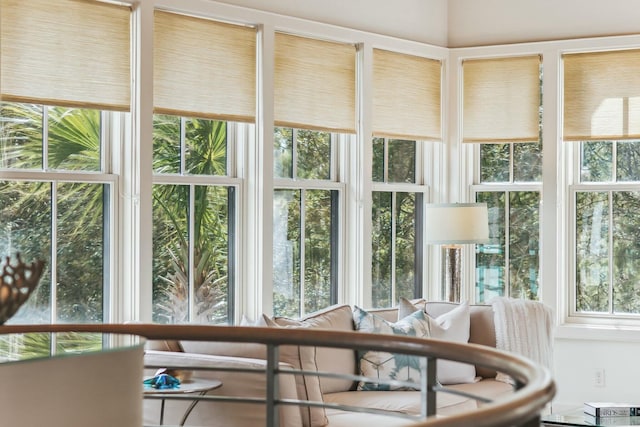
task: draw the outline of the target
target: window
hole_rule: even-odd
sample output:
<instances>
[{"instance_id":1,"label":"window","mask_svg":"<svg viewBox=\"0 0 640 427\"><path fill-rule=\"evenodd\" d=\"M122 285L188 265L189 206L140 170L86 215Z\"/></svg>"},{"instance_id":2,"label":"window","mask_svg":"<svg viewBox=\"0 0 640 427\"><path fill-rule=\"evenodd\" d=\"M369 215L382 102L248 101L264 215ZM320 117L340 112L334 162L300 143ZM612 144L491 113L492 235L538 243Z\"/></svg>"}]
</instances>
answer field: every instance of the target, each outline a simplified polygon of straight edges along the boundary
<instances>
[{"instance_id":1,"label":"window","mask_svg":"<svg viewBox=\"0 0 640 427\"><path fill-rule=\"evenodd\" d=\"M339 249L338 244L340 195L342 191L342 185L336 183L337 171L335 167L338 149L338 135L326 132L276 127L274 141L274 171L275 177L273 234L274 250L273 272L274 278L274 313L278 315L297 316L323 308L337 302Z\"/></svg>"},{"instance_id":2,"label":"window","mask_svg":"<svg viewBox=\"0 0 640 427\"><path fill-rule=\"evenodd\" d=\"M640 178L638 171L640 148L640 140L623 141L592 141L579 143L580 149L578 160L580 167L579 183L571 187L571 198L575 224L573 231L575 246L575 312L598 314L640 314L640 301L638 290L640 275L640 244L637 238L637 231L640 224L637 213L640 206Z\"/></svg>"},{"instance_id":3,"label":"window","mask_svg":"<svg viewBox=\"0 0 640 427\"><path fill-rule=\"evenodd\" d=\"M420 174L419 161L422 150L416 141L381 138L373 138L373 177L374 185L372 209L372 299L374 307L387 307L395 305L401 296L410 299L422 296L423 273L423 223L424 187L416 184L416 174Z\"/></svg>"},{"instance_id":4,"label":"window","mask_svg":"<svg viewBox=\"0 0 640 427\"><path fill-rule=\"evenodd\" d=\"M275 122L274 137L273 251L273 311L275 315L299 316L338 302L340 245L338 245L344 196L343 172L338 166L343 162L346 143L352 141L350 134L355 134L356 70L356 50L354 45L315 39L277 32L275 36L274 113Z\"/></svg>"},{"instance_id":5,"label":"window","mask_svg":"<svg viewBox=\"0 0 640 427\"><path fill-rule=\"evenodd\" d=\"M113 321L109 304L114 284L115 203L119 180L114 168L114 154L120 146L119 132L113 132L115 123L125 117L130 105L131 82L130 51L130 8L122 5L64 0L55 3L39 0L31 2L3 2L0 26L0 168L2 173L0 187L0 251L3 255L21 252L24 260L39 258L46 260L46 270L33 295L11 321L31 323L85 322L90 323Z\"/></svg>"},{"instance_id":6,"label":"window","mask_svg":"<svg viewBox=\"0 0 640 427\"><path fill-rule=\"evenodd\" d=\"M46 261L46 268L40 283L27 303L11 321L23 323L48 323L67 322L92 323L108 321L105 299L108 293L110 272L109 256L113 230L111 222L114 184L118 177L105 172L111 162L105 155L108 144L105 140L108 114L95 110L45 106L33 104L0 103L0 149L3 178L0 182L0 216L4 225L0 231L0 253L7 255L20 252L25 262L39 258Z\"/></svg>"},{"instance_id":7,"label":"window","mask_svg":"<svg viewBox=\"0 0 640 427\"><path fill-rule=\"evenodd\" d=\"M373 48L373 91L372 190L372 291L371 299L373 307L389 307L395 305L400 297L415 298L423 295L424 259L423 208L428 190L425 166L426 141L441 141L441 81L442 63L433 59Z\"/></svg>"},{"instance_id":8,"label":"window","mask_svg":"<svg viewBox=\"0 0 640 427\"><path fill-rule=\"evenodd\" d=\"M490 243L477 245L476 256L476 301L485 302L498 294L516 298L539 299L540 226L541 176L541 143L510 143L508 144L483 144L479 146L480 156L480 183L474 186L476 201L487 203L489 214Z\"/></svg>"},{"instance_id":9,"label":"window","mask_svg":"<svg viewBox=\"0 0 640 427\"><path fill-rule=\"evenodd\" d=\"M154 119L153 254L153 313L155 323L227 323L232 319L233 293L236 202L237 185L224 185L221 178L231 176L234 143L229 141L229 128L232 124L222 121L188 118L166 115L156 115Z\"/></svg>"},{"instance_id":10,"label":"window","mask_svg":"<svg viewBox=\"0 0 640 427\"><path fill-rule=\"evenodd\" d=\"M542 145L540 141L541 117L541 89L542 85L541 60L539 56L514 57L465 60L463 64L464 77L463 142L475 143L476 163L475 183L472 188L476 201L486 203L489 210L490 243L476 245L476 302L486 302L496 295L530 299L539 299L540 261L540 215L542 168Z\"/></svg>"},{"instance_id":11,"label":"window","mask_svg":"<svg viewBox=\"0 0 640 427\"><path fill-rule=\"evenodd\" d=\"M238 232L236 226L238 221L241 180L238 176L238 147L245 143L235 138L243 124L255 122L256 88L256 28L230 24L156 9L154 16L154 91L153 171L153 320L162 323L233 323L235 286Z\"/></svg>"},{"instance_id":12,"label":"window","mask_svg":"<svg viewBox=\"0 0 640 427\"><path fill-rule=\"evenodd\" d=\"M571 296L570 315L608 317L637 315L640 311L640 300L638 296L640 273L640 264L637 260L640 248L637 237L639 223L637 213L640 206L640 173L638 168L640 151L640 53L639 49L610 51L563 54L564 78L564 107L563 135L573 160L574 172L570 178L569 193L572 243Z\"/></svg>"}]
</instances>

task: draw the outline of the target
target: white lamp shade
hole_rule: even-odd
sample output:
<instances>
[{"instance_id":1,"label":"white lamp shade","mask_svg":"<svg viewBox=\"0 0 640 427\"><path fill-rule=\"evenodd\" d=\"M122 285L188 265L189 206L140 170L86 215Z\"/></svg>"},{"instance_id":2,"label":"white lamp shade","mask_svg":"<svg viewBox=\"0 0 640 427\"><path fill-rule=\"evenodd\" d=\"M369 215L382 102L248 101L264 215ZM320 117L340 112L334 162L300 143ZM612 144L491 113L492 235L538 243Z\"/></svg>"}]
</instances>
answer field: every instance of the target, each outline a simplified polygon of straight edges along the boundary
<instances>
[{"instance_id":1,"label":"white lamp shade","mask_svg":"<svg viewBox=\"0 0 640 427\"><path fill-rule=\"evenodd\" d=\"M450 204L427 204L425 211L425 231L426 243L433 244L456 244L485 243L489 240L488 211L486 203L452 203Z\"/></svg>"}]
</instances>

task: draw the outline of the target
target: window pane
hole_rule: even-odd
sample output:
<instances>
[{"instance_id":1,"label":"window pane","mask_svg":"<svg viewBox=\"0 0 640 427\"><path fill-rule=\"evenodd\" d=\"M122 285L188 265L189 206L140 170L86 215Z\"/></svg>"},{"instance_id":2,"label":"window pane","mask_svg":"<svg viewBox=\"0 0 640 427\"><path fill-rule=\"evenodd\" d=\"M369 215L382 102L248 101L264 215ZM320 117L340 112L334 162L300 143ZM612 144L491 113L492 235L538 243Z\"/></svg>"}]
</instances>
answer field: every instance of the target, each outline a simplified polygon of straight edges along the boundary
<instances>
[{"instance_id":1,"label":"window pane","mask_svg":"<svg viewBox=\"0 0 640 427\"><path fill-rule=\"evenodd\" d=\"M0 103L0 168L35 169L42 169L43 165L43 134L42 125L43 117L42 106L32 104Z\"/></svg>"},{"instance_id":2,"label":"window pane","mask_svg":"<svg viewBox=\"0 0 640 427\"><path fill-rule=\"evenodd\" d=\"M398 192L396 196L397 209L396 216L396 263L395 270L396 292L396 299L403 297L409 299L415 298L416 262L416 193L404 193ZM422 196L417 198L422 201Z\"/></svg>"},{"instance_id":3,"label":"window pane","mask_svg":"<svg viewBox=\"0 0 640 427\"><path fill-rule=\"evenodd\" d=\"M228 252L229 236L234 234L229 225L229 215L230 191L227 187L174 185L154 185L154 321L165 323L227 323L229 277ZM189 252L189 220L193 225L193 253ZM189 218L190 191L195 191L194 200L193 218Z\"/></svg>"},{"instance_id":4,"label":"window pane","mask_svg":"<svg viewBox=\"0 0 640 427\"><path fill-rule=\"evenodd\" d=\"M510 180L509 170L510 154L510 144L480 144L480 164L481 182L509 182Z\"/></svg>"},{"instance_id":5,"label":"window pane","mask_svg":"<svg viewBox=\"0 0 640 427\"><path fill-rule=\"evenodd\" d=\"M613 272L614 276L613 297L613 313L640 313L640 242L638 238L638 230L640 230L640 192L631 192L622 191L613 193Z\"/></svg>"},{"instance_id":6,"label":"window pane","mask_svg":"<svg viewBox=\"0 0 640 427\"><path fill-rule=\"evenodd\" d=\"M176 116L154 114L153 147L153 168L155 173L174 174L180 173L180 167L181 157L180 152L181 130L180 117Z\"/></svg>"},{"instance_id":7,"label":"window pane","mask_svg":"<svg viewBox=\"0 0 640 427\"><path fill-rule=\"evenodd\" d=\"M226 122L203 119L187 119L185 122L185 144L186 148L185 155L186 173L196 175L222 176L227 174L227 141Z\"/></svg>"},{"instance_id":8,"label":"window pane","mask_svg":"<svg viewBox=\"0 0 640 427\"><path fill-rule=\"evenodd\" d=\"M538 300L539 274L539 251L540 247L539 236L539 216L540 194L536 192L510 192L509 245L509 295L514 298L521 298L533 300Z\"/></svg>"},{"instance_id":9,"label":"window pane","mask_svg":"<svg viewBox=\"0 0 640 427\"><path fill-rule=\"evenodd\" d=\"M275 128L274 137L274 176L277 178L293 178L293 130L290 128Z\"/></svg>"},{"instance_id":10,"label":"window pane","mask_svg":"<svg viewBox=\"0 0 640 427\"><path fill-rule=\"evenodd\" d=\"M505 295L506 283L506 251L505 244L506 240L505 217L505 192L482 192L477 194L477 201L487 203L489 220L489 233L490 239L489 243L476 245L476 301L479 303L490 300L492 297Z\"/></svg>"},{"instance_id":11,"label":"window pane","mask_svg":"<svg viewBox=\"0 0 640 427\"><path fill-rule=\"evenodd\" d=\"M415 183L416 154L416 141L398 140L389 140L388 182L404 182Z\"/></svg>"},{"instance_id":12,"label":"window pane","mask_svg":"<svg viewBox=\"0 0 640 427\"><path fill-rule=\"evenodd\" d=\"M388 307L392 306L392 277L391 273L393 252L392 251L392 192L374 192L372 206L372 303L373 307Z\"/></svg>"},{"instance_id":13,"label":"window pane","mask_svg":"<svg viewBox=\"0 0 640 427\"><path fill-rule=\"evenodd\" d=\"M67 183L58 185L57 270L57 287L58 323L99 323L103 321L103 302L105 250L104 236L105 232L105 187L101 184Z\"/></svg>"},{"instance_id":14,"label":"window pane","mask_svg":"<svg viewBox=\"0 0 640 427\"><path fill-rule=\"evenodd\" d=\"M373 138L373 157L372 174L372 178L374 182L384 182L384 175L385 163L384 150L385 142L384 138Z\"/></svg>"},{"instance_id":15,"label":"window pane","mask_svg":"<svg viewBox=\"0 0 640 427\"><path fill-rule=\"evenodd\" d=\"M514 159L514 181L519 182L537 182L541 181L542 173L542 160L541 143L513 143Z\"/></svg>"},{"instance_id":16,"label":"window pane","mask_svg":"<svg viewBox=\"0 0 640 427\"><path fill-rule=\"evenodd\" d=\"M422 211L418 213L419 207L423 202L422 193L390 192L373 192L372 233L372 303L374 307L391 307L402 297L410 299L418 297L421 292L416 286L417 277L422 277L422 263L417 262L419 254L418 248L421 244L422 240L421 236L417 236L418 222Z\"/></svg>"},{"instance_id":17,"label":"window pane","mask_svg":"<svg viewBox=\"0 0 640 427\"><path fill-rule=\"evenodd\" d=\"M188 294L189 290L188 247L188 213L189 187L178 185L153 185L153 321L160 323L187 323L189 319L189 313Z\"/></svg>"},{"instance_id":18,"label":"window pane","mask_svg":"<svg viewBox=\"0 0 640 427\"><path fill-rule=\"evenodd\" d=\"M100 110L72 109L60 107L49 107L48 112L48 165L49 169L66 170L101 171L101 147Z\"/></svg>"},{"instance_id":19,"label":"window pane","mask_svg":"<svg viewBox=\"0 0 640 427\"><path fill-rule=\"evenodd\" d=\"M0 221L3 225L0 229L0 256L14 255L19 251L24 262L30 262L36 259L43 259L46 263L40 282L27 301L21 308L8 322L13 323L30 323L39 324L51 322L51 306L50 302L51 288L51 237L52 233L51 204L51 183L22 182L0 181Z\"/></svg>"},{"instance_id":20,"label":"window pane","mask_svg":"<svg viewBox=\"0 0 640 427\"><path fill-rule=\"evenodd\" d=\"M69 353L87 351L97 351L102 348L103 340L103 333L85 333L67 332L65 333L59 333L55 334L56 353L60 353L64 354Z\"/></svg>"},{"instance_id":21,"label":"window pane","mask_svg":"<svg viewBox=\"0 0 640 427\"><path fill-rule=\"evenodd\" d=\"M640 181L640 141L618 141L616 144L616 165L617 181Z\"/></svg>"},{"instance_id":22,"label":"window pane","mask_svg":"<svg viewBox=\"0 0 640 427\"><path fill-rule=\"evenodd\" d=\"M608 312L609 289L609 201L607 192L581 192L576 194L576 311L581 312Z\"/></svg>"},{"instance_id":23,"label":"window pane","mask_svg":"<svg viewBox=\"0 0 640 427\"><path fill-rule=\"evenodd\" d=\"M3 334L0 337L0 360L27 360L33 358L50 356L52 352L51 347L51 334L47 333L27 333L23 334Z\"/></svg>"},{"instance_id":24,"label":"window pane","mask_svg":"<svg viewBox=\"0 0 640 427\"><path fill-rule=\"evenodd\" d=\"M332 253L332 193L337 193L326 190L310 190L305 192L305 244L304 263L305 313L312 312L331 305Z\"/></svg>"},{"instance_id":25,"label":"window pane","mask_svg":"<svg viewBox=\"0 0 640 427\"><path fill-rule=\"evenodd\" d=\"M296 134L297 136L297 177L304 179L314 179L325 180L330 179L331 153L331 134L327 132L321 132L305 130L297 130Z\"/></svg>"},{"instance_id":26,"label":"window pane","mask_svg":"<svg viewBox=\"0 0 640 427\"><path fill-rule=\"evenodd\" d=\"M596 141L592 142L581 142L581 157L580 178L582 182L608 182L612 181L613 167L613 143L606 141Z\"/></svg>"},{"instance_id":27,"label":"window pane","mask_svg":"<svg viewBox=\"0 0 640 427\"><path fill-rule=\"evenodd\" d=\"M329 306L332 302L331 295L333 275L332 262L334 255L332 246L333 236L332 209L337 195L337 191L325 190L276 190L274 194L274 260L273 264L274 290L274 311L277 315L298 316ZM304 311L301 311L301 297L302 291L304 296ZM304 230L304 251L301 250L302 230ZM301 284L300 275L304 268L304 283ZM304 203L304 217L301 217L301 203Z\"/></svg>"},{"instance_id":28,"label":"window pane","mask_svg":"<svg viewBox=\"0 0 640 427\"><path fill-rule=\"evenodd\" d=\"M274 194L273 231L273 258L274 314L280 316L298 316L300 312L300 287L301 237L300 204L301 190L275 190Z\"/></svg>"},{"instance_id":29,"label":"window pane","mask_svg":"<svg viewBox=\"0 0 640 427\"><path fill-rule=\"evenodd\" d=\"M223 323L228 322L229 260L229 239L234 233L229 224L229 206L233 205L233 189L219 186L194 186L195 195L194 224L194 250L192 263L194 283L195 312L191 319L201 323Z\"/></svg>"}]
</instances>

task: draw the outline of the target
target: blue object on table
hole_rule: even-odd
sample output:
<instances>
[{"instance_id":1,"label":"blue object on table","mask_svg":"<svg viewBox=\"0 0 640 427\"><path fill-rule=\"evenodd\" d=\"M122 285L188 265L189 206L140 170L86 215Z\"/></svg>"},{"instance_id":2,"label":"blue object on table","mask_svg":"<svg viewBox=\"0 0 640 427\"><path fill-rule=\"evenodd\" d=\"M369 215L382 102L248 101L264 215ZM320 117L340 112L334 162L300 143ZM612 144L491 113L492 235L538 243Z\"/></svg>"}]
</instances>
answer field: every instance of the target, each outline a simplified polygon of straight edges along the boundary
<instances>
[{"instance_id":1,"label":"blue object on table","mask_svg":"<svg viewBox=\"0 0 640 427\"><path fill-rule=\"evenodd\" d=\"M144 380L143 383L145 386L149 386L156 389L172 389L179 388L181 382L176 378L168 374L162 373L150 378Z\"/></svg>"}]
</instances>

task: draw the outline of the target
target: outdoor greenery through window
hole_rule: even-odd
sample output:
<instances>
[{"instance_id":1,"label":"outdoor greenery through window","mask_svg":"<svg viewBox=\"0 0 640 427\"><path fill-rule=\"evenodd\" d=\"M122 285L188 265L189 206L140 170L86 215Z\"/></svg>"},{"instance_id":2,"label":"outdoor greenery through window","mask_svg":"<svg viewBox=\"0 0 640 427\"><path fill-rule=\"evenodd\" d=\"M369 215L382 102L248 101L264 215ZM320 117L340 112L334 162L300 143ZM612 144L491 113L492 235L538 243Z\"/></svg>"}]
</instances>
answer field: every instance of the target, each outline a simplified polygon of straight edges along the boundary
<instances>
[{"instance_id":1,"label":"outdoor greenery through window","mask_svg":"<svg viewBox=\"0 0 640 427\"><path fill-rule=\"evenodd\" d=\"M540 188L542 169L541 143L507 143L505 144L483 144L479 145L480 155L480 184L476 186L476 201L488 203L489 215L490 243L476 245L476 302L488 302L494 296L510 296L516 298L539 299L540 259Z\"/></svg>"},{"instance_id":2,"label":"outdoor greenery through window","mask_svg":"<svg viewBox=\"0 0 640 427\"><path fill-rule=\"evenodd\" d=\"M572 194L575 216L575 280L576 286L575 311L581 313L616 314L640 314L640 260L640 243L637 238L637 232L640 227L640 220L637 214L640 210L640 168L640 141L636 140L620 141L592 141L580 143L579 178L580 184L572 187Z\"/></svg>"},{"instance_id":3,"label":"outdoor greenery through window","mask_svg":"<svg viewBox=\"0 0 640 427\"><path fill-rule=\"evenodd\" d=\"M5 255L20 252L27 263L37 258L45 260L46 267L38 286L25 305L10 321L17 323L57 323L61 322L96 323L106 321L104 301L107 282L108 261L111 227L109 211L111 206L114 178L104 172L109 159L104 158L103 126L108 114L99 111L14 103L0 103L0 167L3 171L3 177L0 181L0 253Z\"/></svg>"},{"instance_id":4,"label":"outdoor greenery through window","mask_svg":"<svg viewBox=\"0 0 640 427\"><path fill-rule=\"evenodd\" d=\"M232 274L233 243L235 234L236 186L222 184L221 178L230 176L230 155L233 145L229 143L229 122L164 115L154 115L153 167L154 171L153 200L153 321L161 323L227 323L233 317L230 311L233 287Z\"/></svg>"},{"instance_id":5,"label":"outdoor greenery through window","mask_svg":"<svg viewBox=\"0 0 640 427\"><path fill-rule=\"evenodd\" d=\"M296 317L329 306L337 301L338 257L337 236L339 224L340 186L336 184L337 135L327 132L277 127L274 134L274 170L275 182L273 216L273 280L274 314Z\"/></svg>"},{"instance_id":6,"label":"outdoor greenery through window","mask_svg":"<svg viewBox=\"0 0 640 427\"><path fill-rule=\"evenodd\" d=\"M418 145L415 141L381 138L373 138L373 175L374 187L372 209L372 301L374 307L391 307L402 297L410 299L421 296L423 271L422 258L423 237L421 232L424 200L424 188L416 184L416 177L418 153Z\"/></svg>"}]
</instances>

